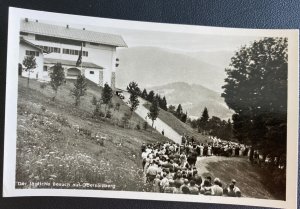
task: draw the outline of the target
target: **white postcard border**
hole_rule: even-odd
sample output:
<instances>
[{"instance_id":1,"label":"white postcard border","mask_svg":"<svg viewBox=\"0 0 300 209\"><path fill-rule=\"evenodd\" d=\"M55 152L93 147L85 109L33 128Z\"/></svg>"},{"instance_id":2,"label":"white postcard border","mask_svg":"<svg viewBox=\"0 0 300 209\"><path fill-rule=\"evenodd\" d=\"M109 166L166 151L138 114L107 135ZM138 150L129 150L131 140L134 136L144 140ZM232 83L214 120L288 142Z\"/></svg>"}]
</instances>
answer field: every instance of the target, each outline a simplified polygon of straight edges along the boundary
<instances>
[{"instance_id":1,"label":"white postcard border","mask_svg":"<svg viewBox=\"0 0 300 209\"><path fill-rule=\"evenodd\" d=\"M285 30L243 29L214 27L183 25L131 21L110 19L45 12L10 7L9 12L9 20L7 54L6 98L5 111L5 131L4 154L3 197L32 196L67 196L90 197L118 198L131 199L146 199L151 200L174 201L213 203L245 205L284 208L296 208L297 204L298 154L298 115L299 111L298 76L298 36L299 38L298 30ZM100 27L112 27L141 30L161 31L183 33L190 32L188 33L211 34L221 34L225 36L230 36L234 35L243 36L280 36L288 38L288 54L289 58L288 67L288 119L287 152L287 164L286 201L258 199L254 198L241 198L183 195L139 192L84 190L60 189L15 189L15 180L16 150L17 110L18 82L17 70L19 51L19 38L20 18L26 17L31 19L48 20L57 20L61 19L71 24L81 24L94 25Z\"/></svg>"}]
</instances>

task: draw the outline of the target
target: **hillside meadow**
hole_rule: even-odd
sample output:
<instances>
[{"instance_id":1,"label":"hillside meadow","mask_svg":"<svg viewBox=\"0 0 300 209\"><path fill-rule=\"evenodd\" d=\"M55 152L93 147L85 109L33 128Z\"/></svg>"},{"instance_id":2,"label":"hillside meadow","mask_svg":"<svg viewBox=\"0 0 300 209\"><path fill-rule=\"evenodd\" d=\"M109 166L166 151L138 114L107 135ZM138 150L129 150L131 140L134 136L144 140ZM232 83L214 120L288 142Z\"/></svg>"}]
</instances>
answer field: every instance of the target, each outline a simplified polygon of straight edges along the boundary
<instances>
[{"instance_id":1,"label":"hillside meadow","mask_svg":"<svg viewBox=\"0 0 300 209\"><path fill-rule=\"evenodd\" d=\"M143 143L153 143L159 141L164 142L169 140L150 128L146 130L137 130L135 126L143 121L133 113L128 126L123 127L122 122L122 116L130 111L126 104L119 98L114 96L112 100L113 104L120 103L119 111L111 107L112 118L93 119L93 113L94 107L91 102L93 95L100 99L102 88L88 82L87 95L83 98L79 107L74 106L74 101L69 92L73 87L73 81L68 80L59 90L55 101L51 101L54 94L49 85L41 87L41 83L31 79L27 88L27 79L19 76L18 97L17 136L17 151L16 182L25 182L25 185L15 185L21 188L33 188L37 187L46 188L110 189L132 191L144 191L143 175L140 156L140 148ZM103 144L99 144L96 139L96 135L104 138ZM107 185L96 187L98 183ZM39 184L39 182L45 182L50 184Z\"/></svg>"}]
</instances>

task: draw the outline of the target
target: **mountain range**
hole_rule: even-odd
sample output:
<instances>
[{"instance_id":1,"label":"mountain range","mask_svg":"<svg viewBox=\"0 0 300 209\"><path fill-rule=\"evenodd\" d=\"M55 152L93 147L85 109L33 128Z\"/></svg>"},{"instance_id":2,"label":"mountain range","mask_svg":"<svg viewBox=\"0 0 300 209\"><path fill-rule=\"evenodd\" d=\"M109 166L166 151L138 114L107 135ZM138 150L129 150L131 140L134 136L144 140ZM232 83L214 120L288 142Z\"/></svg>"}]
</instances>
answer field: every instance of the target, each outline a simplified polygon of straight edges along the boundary
<instances>
[{"instance_id":1,"label":"mountain range","mask_svg":"<svg viewBox=\"0 0 300 209\"><path fill-rule=\"evenodd\" d=\"M183 108L183 111L188 113L188 117L192 118L192 119L200 117L205 107L207 107L210 116L216 116L226 120L230 118L233 113L228 107L219 93L211 90L200 85L194 84L191 85L184 82L177 82L170 84L159 86L149 88L148 91L152 90L157 93L166 97L168 105L175 105L177 109L178 104L181 104Z\"/></svg>"},{"instance_id":2,"label":"mountain range","mask_svg":"<svg viewBox=\"0 0 300 209\"><path fill-rule=\"evenodd\" d=\"M117 53L119 60L119 65L116 74L116 82L118 87L123 88L127 86L130 81L136 81L142 87L148 87L166 84L176 82L185 82L191 84L198 84L218 92L222 91L221 87L224 83L224 79L226 76L225 69L230 61L231 53L225 51L215 52L184 52L159 48L157 47L133 47L131 48L119 49Z\"/></svg>"},{"instance_id":3,"label":"mountain range","mask_svg":"<svg viewBox=\"0 0 300 209\"><path fill-rule=\"evenodd\" d=\"M209 110L210 115L214 115L226 120L231 117L232 113L228 108L221 95L223 85L226 77L225 68L229 65L232 52L224 51L197 51L193 52L179 51L154 47L134 47L130 48L118 49L117 54L119 61L119 65L116 72L116 85L120 88L125 89L129 82L136 81L141 89L153 90L156 92L166 96L168 103L175 105L182 104L184 111L188 111L188 115L192 117L199 117L206 106Z\"/></svg>"}]
</instances>

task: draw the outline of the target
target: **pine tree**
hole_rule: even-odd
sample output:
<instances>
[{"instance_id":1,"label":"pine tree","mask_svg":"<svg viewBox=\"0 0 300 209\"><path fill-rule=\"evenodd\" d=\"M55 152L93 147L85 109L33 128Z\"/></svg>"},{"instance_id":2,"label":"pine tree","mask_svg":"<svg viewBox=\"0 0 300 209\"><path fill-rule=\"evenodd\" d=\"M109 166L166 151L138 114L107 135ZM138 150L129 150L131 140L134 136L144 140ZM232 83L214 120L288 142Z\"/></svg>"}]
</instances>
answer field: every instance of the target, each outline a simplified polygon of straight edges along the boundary
<instances>
[{"instance_id":1,"label":"pine tree","mask_svg":"<svg viewBox=\"0 0 300 209\"><path fill-rule=\"evenodd\" d=\"M81 75L78 75L75 84L74 82L74 87L71 91L71 95L74 97L75 101L75 106L81 105L80 104L80 98L85 95L86 95L87 85L85 76L80 74ZM97 104L97 100L96 100L96 104L95 105ZM95 100L93 101L95 104ZM94 99L97 99L96 98L92 98Z\"/></svg>"},{"instance_id":2,"label":"pine tree","mask_svg":"<svg viewBox=\"0 0 300 209\"><path fill-rule=\"evenodd\" d=\"M53 70L50 75L50 79L51 78L50 84L55 93L54 97L51 99L54 101L56 97L59 87L64 83L65 79L64 69L62 67L60 63L57 63L53 68Z\"/></svg>"},{"instance_id":3,"label":"pine tree","mask_svg":"<svg viewBox=\"0 0 300 209\"><path fill-rule=\"evenodd\" d=\"M157 101L160 108L161 108L162 102L162 100L159 94L156 94L155 97L156 102Z\"/></svg>"},{"instance_id":4,"label":"pine tree","mask_svg":"<svg viewBox=\"0 0 300 209\"><path fill-rule=\"evenodd\" d=\"M201 122L206 123L208 122L209 118L208 109L205 107L202 113L202 115L200 119Z\"/></svg>"},{"instance_id":5,"label":"pine tree","mask_svg":"<svg viewBox=\"0 0 300 209\"><path fill-rule=\"evenodd\" d=\"M148 100L151 104L153 102L154 98L154 91L150 91L147 97L147 102Z\"/></svg>"},{"instance_id":6,"label":"pine tree","mask_svg":"<svg viewBox=\"0 0 300 209\"><path fill-rule=\"evenodd\" d=\"M207 108L205 107L202 113L202 115L200 119L198 119L198 132L200 132L207 129L208 125L208 123L209 117Z\"/></svg>"},{"instance_id":7,"label":"pine tree","mask_svg":"<svg viewBox=\"0 0 300 209\"><path fill-rule=\"evenodd\" d=\"M167 109L168 111L166 98L165 95L162 99L162 103L161 108L167 111Z\"/></svg>"},{"instance_id":8,"label":"pine tree","mask_svg":"<svg viewBox=\"0 0 300 209\"><path fill-rule=\"evenodd\" d=\"M154 122L157 118L159 114L158 102L155 100L154 100L151 105L149 111L147 115L148 115L148 116L152 121L152 128L154 124Z\"/></svg>"},{"instance_id":9,"label":"pine tree","mask_svg":"<svg viewBox=\"0 0 300 209\"><path fill-rule=\"evenodd\" d=\"M133 93L139 96L141 95L141 93L140 88L139 88L137 83L133 81L132 82L131 81L127 87L127 91L131 94Z\"/></svg>"},{"instance_id":10,"label":"pine tree","mask_svg":"<svg viewBox=\"0 0 300 209\"><path fill-rule=\"evenodd\" d=\"M141 95L142 98L147 100L147 98L148 94L146 89L144 89Z\"/></svg>"},{"instance_id":11,"label":"pine tree","mask_svg":"<svg viewBox=\"0 0 300 209\"><path fill-rule=\"evenodd\" d=\"M113 95L113 91L110 86L106 83L105 83L102 93L101 99L103 103L104 105L105 103L105 109L106 111L107 107L111 102Z\"/></svg>"},{"instance_id":12,"label":"pine tree","mask_svg":"<svg viewBox=\"0 0 300 209\"><path fill-rule=\"evenodd\" d=\"M175 108L177 108L173 105L169 105L168 110L170 112L175 115Z\"/></svg>"},{"instance_id":13,"label":"pine tree","mask_svg":"<svg viewBox=\"0 0 300 209\"><path fill-rule=\"evenodd\" d=\"M186 123L187 119L187 113L183 113L181 116L180 120L184 123Z\"/></svg>"},{"instance_id":14,"label":"pine tree","mask_svg":"<svg viewBox=\"0 0 300 209\"><path fill-rule=\"evenodd\" d=\"M131 117L133 113L133 111L134 111L136 110L139 104L139 102L138 95L135 93L131 93L130 96L129 101L130 99L130 103Z\"/></svg>"},{"instance_id":15,"label":"pine tree","mask_svg":"<svg viewBox=\"0 0 300 209\"><path fill-rule=\"evenodd\" d=\"M181 104L179 104L176 110L176 114L175 112L177 118L179 118L180 119L183 112L183 110Z\"/></svg>"}]
</instances>

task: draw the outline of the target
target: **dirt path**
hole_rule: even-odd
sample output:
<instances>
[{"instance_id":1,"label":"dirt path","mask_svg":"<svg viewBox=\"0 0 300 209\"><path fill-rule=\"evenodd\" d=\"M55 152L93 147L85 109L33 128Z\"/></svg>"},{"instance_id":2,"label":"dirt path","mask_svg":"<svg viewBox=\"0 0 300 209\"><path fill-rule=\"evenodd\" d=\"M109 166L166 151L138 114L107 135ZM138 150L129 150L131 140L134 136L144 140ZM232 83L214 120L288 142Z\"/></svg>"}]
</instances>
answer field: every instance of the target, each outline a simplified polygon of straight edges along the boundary
<instances>
[{"instance_id":1,"label":"dirt path","mask_svg":"<svg viewBox=\"0 0 300 209\"><path fill-rule=\"evenodd\" d=\"M164 136L165 136L170 139L176 143L181 143L181 136L174 130L168 125L158 118L157 118L154 123L154 126L156 130L161 134L164 129ZM143 105L147 102L146 101L140 98L139 99L140 103L136 111L135 112L142 118L151 126L152 124L152 120L147 117L147 113L150 111ZM127 92L123 92L123 93L125 97L125 102L127 103L129 100L130 94Z\"/></svg>"},{"instance_id":2,"label":"dirt path","mask_svg":"<svg viewBox=\"0 0 300 209\"><path fill-rule=\"evenodd\" d=\"M199 157L197 158L196 167L199 175L204 176L202 175L210 172L207 168L209 163L214 162L229 161L231 160L232 162L232 158L224 157L215 156L211 156L207 157ZM238 157L237 160L239 160Z\"/></svg>"}]
</instances>

